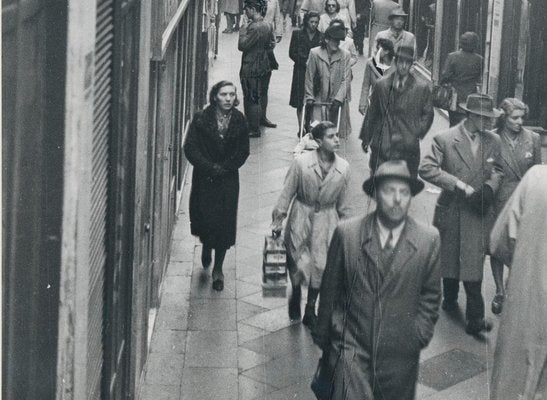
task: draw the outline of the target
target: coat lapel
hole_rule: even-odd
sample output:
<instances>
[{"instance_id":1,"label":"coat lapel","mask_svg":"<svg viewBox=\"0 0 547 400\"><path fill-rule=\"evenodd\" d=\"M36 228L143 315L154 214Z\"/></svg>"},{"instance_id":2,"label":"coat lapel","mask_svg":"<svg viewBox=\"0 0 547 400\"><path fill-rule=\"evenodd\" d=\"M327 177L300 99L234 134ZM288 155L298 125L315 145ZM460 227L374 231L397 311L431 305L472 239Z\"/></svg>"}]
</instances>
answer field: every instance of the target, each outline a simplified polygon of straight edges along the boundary
<instances>
[{"instance_id":1,"label":"coat lapel","mask_svg":"<svg viewBox=\"0 0 547 400\"><path fill-rule=\"evenodd\" d=\"M373 240L375 231L374 224L375 213L372 213L363 220L361 231L361 247L363 251L370 261L371 261L375 268L377 268L379 255L381 250L377 241Z\"/></svg>"},{"instance_id":2,"label":"coat lapel","mask_svg":"<svg viewBox=\"0 0 547 400\"><path fill-rule=\"evenodd\" d=\"M504 144L501 149L501 156L504 161L517 177L522 178L518 164L516 158L515 160L515 155L511 148L511 146L508 142L508 139L502 135L501 138ZM520 142L519 145L520 147Z\"/></svg>"},{"instance_id":3,"label":"coat lapel","mask_svg":"<svg viewBox=\"0 0 547 400\"><path fill-rule=\"evenodd\" d=\"M417 235L415 223L411 218L407 218L406 224L404 228L398 243L395 249L395 253L393 257L392 263L384 280L380 294L384 291L395 277L400 274L401 270L406 266L408 261L417 251L416 236Z\"/></svg>"},{"instance_id":4,"label":"coat lapel","mask_svg":"<svg viewBox=\"0 0 547 400\"><path fill-rule=\"evenodd\" d=\"M473 169L474 164L473 161L474 157L471 151L469 140L465 135L464 129L462 124L460 124L458 134L454 139L454 146L457 152L464 163L469 169Z\"/></svg>"}]
</instances>

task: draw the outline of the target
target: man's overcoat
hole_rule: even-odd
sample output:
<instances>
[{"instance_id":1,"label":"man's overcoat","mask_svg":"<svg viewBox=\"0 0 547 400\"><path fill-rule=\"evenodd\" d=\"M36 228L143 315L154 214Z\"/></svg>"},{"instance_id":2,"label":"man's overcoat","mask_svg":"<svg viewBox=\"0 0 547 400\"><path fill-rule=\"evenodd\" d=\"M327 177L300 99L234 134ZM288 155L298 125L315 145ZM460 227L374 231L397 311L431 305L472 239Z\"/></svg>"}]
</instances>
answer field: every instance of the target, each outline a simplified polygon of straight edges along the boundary
<instances>
[{"instance_id":1,"label":"man's overcoat","mask_svg":"<svg viewBox=\"0 0 547 400\"><path fill-rule=\"evenodd\" d=\"M239 177L238 170L245 162L249 154L248 125L244 116L237 109L233 109L228 128L223 138L219 135L215 113L215 106L209 106L204 110L195 114L189 129L184 147L185 156L193 166L192 187L190 197L190 218L192 234L200 237L201 241L213 248L228 248L235 244L239 190ZM219 176L215 171L215 166L221 166L226 172Z\"/></svg>"},{"instance_id":2,"label":"man's overcoat","mask_svg":"<svg viewBox=\"0 0 547 400\"><path fill-rule=\"evenodd\" d=\"M483 277L483 268L484 256L487 250L489 234L495 219L493 205L485 209L484 216L477 214L464 198L456 193L456 184L459 179L479 191L485 183L497 194L503 178L503 169L501 165L501 147L500 138L492 132L485 132L479 135L481 143L477 156L473 157L469 140L464 131L463 122L445 131L440 133L433 138L433 143L421 163L419 173L423 179L440 187L443 191L437 200L434 216L433 225L437 227L441 235L441 254L442 274L444 278L452 278L464 281L481 281Z\"/></svg>"},{"instance_id":3,"label":"man's overcoat","mask_svg":"<svg viewBox=\"0 0 547 400\"><path fill-rule=\"evenodd\" d=\"M369 55L371 55L376 45L375 40L377 34L381 31L386 29L390 27L389 16L393 10L399 8L400 6L397 2L390 0L374 0L371 6L370 17L369 48Z\"/></svg>"},{"instance_id":4,"label":"man's overcoat","mask_svg":"<svg viewBox=\"0 0 547 400\"><path fill-rule=\"evenodd\" d=\"M376 215L372 213L365 217L352 218L341 222L334 233L329 250L326 268L321 288L318 322L313 334L316 341L324 351L324 366L332 376L334 389L330 400L362 399L367 400L414 400L420 351L431 340L438 315L438 307L440 298L439 235L435 228L423 225L408 217L396 247L391 266L383 275L379 269L380 243L375 225Z\"/></svg>"}]
</instances>

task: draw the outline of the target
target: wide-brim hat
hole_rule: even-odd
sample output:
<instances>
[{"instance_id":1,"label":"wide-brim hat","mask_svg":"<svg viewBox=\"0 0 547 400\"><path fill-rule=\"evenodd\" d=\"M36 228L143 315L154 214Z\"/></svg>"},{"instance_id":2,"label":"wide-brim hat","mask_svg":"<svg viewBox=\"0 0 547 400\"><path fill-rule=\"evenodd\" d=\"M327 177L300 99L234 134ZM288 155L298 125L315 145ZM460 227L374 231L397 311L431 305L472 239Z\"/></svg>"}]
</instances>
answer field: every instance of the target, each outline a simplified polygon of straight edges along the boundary
<instances>
[{"instance_id":1,"label":"wide-brim hat","mask_svg":"<svg viewBox=\"0 0 547 400\"><path fill-rule=\"evenodd\" d=\"M465 111L471 113L487 117L496 118L500 115L499 111L494 108L494 102L492 97L488 95L484 94L470 94L467 98L466 103L460 103L459 106L461 108Z\"/></svg>"},{"instance_id":2,"label":"wide-brim hat","mask_svg":"<svg viewBox=\"0 0 547 400\"><path fill-rule=\"evenodd\" d=\"M396 17L401 17L405 18L408 17L408 14L404 12L404 10L400 7L396 7L398 8L393 9L389 15L388 18L390 20Z\"/></svg>"},{"instance_id":3,"label":"wide-brim hat","mask_svg":"<svg viewBox=\"0 0 547 400\"><path fill-rule=\"evenodd\" d=\"M325 31L325 37L328 37L334 39L341 40L345 40L346 35L346 31L345 27L343 23L339 24L334 24L328 27Z\"/></svg>"},{"instance_id":4,"label":"wide-brim hat","mask_svg":"<svg viewBox=\"0 0 547 400\"><path fill-rule=\"evenodd\" d=\"M391 160L383 163L379 166L374 175L367 179L363 184L363 189L366 194L372 197L377 186L381 184L381 182L389 178L403 180L409 184L412 196L414 196L423 190L424 186L424 183L411 175L408 168L406 161L402 160Z\"/></svg>"}]
</instances>

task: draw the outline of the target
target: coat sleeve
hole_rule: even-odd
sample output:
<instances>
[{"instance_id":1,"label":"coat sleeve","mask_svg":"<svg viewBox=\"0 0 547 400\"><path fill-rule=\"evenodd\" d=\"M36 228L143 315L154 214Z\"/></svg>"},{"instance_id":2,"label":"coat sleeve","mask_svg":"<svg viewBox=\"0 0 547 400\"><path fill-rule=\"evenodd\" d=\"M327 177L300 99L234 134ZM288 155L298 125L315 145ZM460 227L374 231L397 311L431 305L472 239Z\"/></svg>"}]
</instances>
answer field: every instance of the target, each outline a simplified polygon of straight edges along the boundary
<instances>
[{"instance_id":1,"label":"coat sleeve","mask_svg":"<svg viewBox=\"0 0 547 400\"><path fill-rule=\"evenodd\" d=\"M420 139L423 139L431 127L434 119L434 110L432 102L432 95L431 90L429 86L425 86L423 94L423 102L422 111L420 119Z\"/></svg>"},{"instance_id":2,"label":"coat sleeve","mask_svg":"<svg viewBox=\"0 0 547 400\"><path fill-rule=\"evenodd\" d=\"M249 130L247 121L244 118L239 128L239 133L237 139L237 144L236 148L234 152L222 165L225 169L232 171L236 171L244 164L247 159L249 155L249 135L248 137Z\"/></svg>"},{"instance_id":3,"label":"coat sleeve","mask_svg":"<svg viewBox=\"0 0 547 400\"><path fill-rule=\"evenodd\" d=\"M501 162L501 146L498 146L493 158L494 158L493 162L492 169L489 179L484 182L484 184L488 185L492 190L495 195L498 192L503 180L504 175L504 171L503 166Z\"/></svg>"},{"instance_id":4,"label":"coat sleeve","mask_svg":"<svg viewBox=\"0 0 547 400\"><path fill-rule=\"evenodd\" d=\"M370 103L368 111L366 114L361 128L360 137L363 143L370 145L375 135L381 134L380 129L377 128L381 122L382 118L381 109L380 88L377 81L373 88L370 99Z\"/></svg>"},{"instance_id":5,"label":"coat sleeve","mask_svg":"<svg viewBox=\"0 0 547 400\"><path fill-rule=\"evenodd\" d=\"M371 85L371 72L372 74L371 67L367 61L365 68L359 103L359 107L363 107L368 108L369 102L370 93Z\"/></svg>"},{"instance_id":6,"label":"coat sleeve","mask_svg":"<svg viewBox=\"0 0 547 400\"><path fill-rule=\"evenodd\" d=\"M257 30L255 25L251 23L251 24L242 26L239 31L238 45L238 49L243 52L247 51L253 47L258 41L260 35Z\"/></svg>"},{"instance_id":7,"label":"coat sleeve","mask_svg":"<svg viewBox=\"0 0 547 400\"><path fill-rule=\"evenodd\" d=\"M431 146L424 156L419 168L419 176L423 179L442 188L443 190L454 191L457 183L459 179L455 176L442 169L445 152L444 147L441 142L441 133L434 137Z\"/></svg>"},{"instance_id":8,"label":"coat sleeve","mask_svg":"<svg viewBox=\"0 0 547 400\"><path fill-rule=\"evenodd\" d=\"M215 175L215 169L218 165L206 157L202 152L199 137L200 133L198 121L200 117L195 115L190 125L184 146L184 153L189 162L197 169L209 176Z\"/></svg>"},{"instance_id":9,"label":"coat sleeve","mask_svg":"<svg viewBox=\"0 0 547 400\"><path fill-rule=\"evenodd\" d=\"M292 163L285 178L283 188L272 213L272 226L280 226L287 215L291 203L296 194L300 175L300 166L296 158Z\"/></svg>"},{"instance_id":10,"label":"coat sleeve","mask_svg":"<svg viewBox=\"0 0 547 400\"><path fill-rule=\"evenodd\" d=\"M299 59L299 31L295 30L292 32L291 39L289 49L289 56L292 61L297 65L298 65L300 60Z\"/></svg>"},{"instance_id":11,"label":"coat sleeve","mask_svg":"<svg viewBox=\"0 0 547 400\"><path fill-rule=\"evenodd\" d=\"M344 185L342 189L338 198L336 206L338 214L341 219L347 218L350 214L350 210L351 208L349 194L350 194L349 187L350 176L348 170L348 174L345 176Z\"/></svg>"},{"instance_id":12,"label":"coat sleeve","mask_svg":"<svg viewBox=\"0 0 547 400\"><path fill-rule=\"evenodd\" d=\"M447 58L445 62L444 67L441 74L440 81L441 84L447 84L451 83L454 75L454 66L453 57L450 53Z\"/></svg>"},{"instance_id":13,"label":"coat sleeve","mask_svg":"<svg viewBox=\"0 0 547 400\"><path fill-rule=\"evenodd\" d=\"M325 349L329 342L329 334L331 323L332 315L336 304L342 295L344 278L344 270L345 266L343 242L340 231L340 227L337 227L334 233L328 250L326 266L323 276L320 291L320 297L317 323L312 332L312 336L314 341L320 348Z\"/></svg>"},{"instance_id":14,"label":"coat sleeve","mask_svg":"<svg viewBox=\"0 0 547 400\"><path fill-rule=\"evenodd\" d=\"M275 36L278 37L282 37L283 35L283 19L281 13L279 2L280 1L276 0L275 13L274 18L275 32Z\"/></svg>"},{"instance_id":15,"label":"coat sleeve","mask_svg":"<svg viewBox=\"0 0 547 400\"><path fill-rule=\"evenodd\" d=\"M533 155L534 165L541 165L542 163L542 157L541 142L541 138L538 134L534 134L533 137Z\"/></svg>"},{"instance_id":16,"label":"coat sleeve","mask_svg":"<svg viewBox=\"0 0 547 400\"><path fill-rule=\"evenodd\" d=\"M434 333L434 326L438 318L438 311L441 293L440 253L440 239L437 232L431 244L430 255L429 259L425 268L423 283L420 292L418 309L418 313L416 321L416 327L419 343L422 348L426 347L429 343Z\"/></svg>"},{"instance_id":17,"label":"coat sleeve","mask_svg":"<svg viewBox=\"0 0 547 400\"><path fill-rule=\"evenodd\" d=\"M314 83L314 78L317 72L317 61L318 57L311 51L308 59L305 78L305 100L311 99L315 99L313 91Z\"/></svg>"},{"instance_id":18,"label":"coat sleeve","mask_svg":"<svg viewBox=\"0 0 547 400\"><path fill-rule=\"evenodd\" d=\"M346 99L348 91L348 88L351 84L351 66L350 68L351 60L351 56L348 51L341 60L344 66L343 69L344 69L340 86L333 100L337 100L343 104Z\"/></svg>"},{"instance_id":19,"label":"coat sleeve","mask_svg":"<svg viewBox=\"0 0 547 400\"><path fill-rule=\"evenodd\" d=\"M355 28L357 19L356 16L356 11L355 0L348 0L348 12L349 12L351 28Z\"/></svg>"},{"instance_id":20,"label":"coat sleeve","mask_svg":"<svg viewBox=\"0 0 547 400\"><path fill-rule=\"evenodd\" d=\"M351 57L351 67L353 67L358 61L359 55L358 53L354 42L353 41L350 45L348 50L350 51Z\"/></svg>"}]
</instances>

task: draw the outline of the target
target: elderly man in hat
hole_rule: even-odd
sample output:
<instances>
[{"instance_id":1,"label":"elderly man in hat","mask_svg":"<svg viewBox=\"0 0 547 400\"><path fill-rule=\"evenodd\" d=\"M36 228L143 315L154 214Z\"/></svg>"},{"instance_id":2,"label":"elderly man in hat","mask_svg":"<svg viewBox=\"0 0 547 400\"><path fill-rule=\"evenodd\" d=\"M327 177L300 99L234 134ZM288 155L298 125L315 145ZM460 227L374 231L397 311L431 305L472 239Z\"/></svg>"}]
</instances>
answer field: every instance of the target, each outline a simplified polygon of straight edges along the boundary
<instances>
[{"instance_id":1,"label":"elderly man in hat","mask_svg":"<svg viewBox=\"0 0 547 400\"><path fill-rule=\"evenodd\" d=\"M363 185L364 191L376 200L377 209L368 215L345 220L338 225L331 242L321 288L318 321L313 333L314 342L324 350L319 373L311 388L323 388L323 398L333 400L360 399L414 400L420 352L430 342L438 316L440 297L439 234L435 228L418 222L407 214L413 197L423 189L424 183L412 176L403 160L386 161Z\"/></svg>"},{"instance_id":2,"label":"elderly man in hat","mask_svg":"<svg viewBox=\"0 0 547 400\"><path fill-rule=\"evenodd\" d=\"M372 55L376 54L376 44L378 39L382 38L387 39L392 41L396 52L399 47L405 46L413 48L415 55L416 53L416 40L414 34L403 29L404 28L408 14L406 14L400 6L391 11L389 18L390 26L388 29L378 32L374 38L372 50Z\"/></svg>"},{"instance_id":3,"label":"elderly man in hat","mask_svg":"<svg viewBox=\"0 0 547 400\"><path fill-rule=\"evenodd\" d=\"M276 126L266 119L265 113L268 95L268 90L272 69L272 57L276 41L271 24L265 21L263 15L266 9L266 4L264 0L246 0L244 8L249 23L240 27L238 49L243 52L240 73L240 77L243 93L244 109L250 128L250 137L260 137L260 125L271 127Z\"/></svg>"},{"instance_id":4,"label":"elderly man in hat","mask_svg":"<svg viewBox=\"0 0 547 400\"><path fill-rule=\"evenodd\" d=\"M434 114L430 87L426 82L412 74L410 70L414 62L414 48L403 46L396 51L394 62L395 66L395 72L387 75L377 81L371 95L369 110L364 119L360 134L363 150L368 153L369 146L371 151L369 165L372 172L383 162L390 159L406 159L410 172L416 177L420 160L420 149L419 140L424 138L433 122Z\"/></svg>"},{"instance_id":5,"label":"elderly man in hat","mask_svg":"<svg viewBox=\"0 0 547 400\"><path fill-rule=\"evenodd\" d=\"M459 288L459 281L463 281L467 297L466 316L466 333L475 335L492 327L485 319L484 301L481 292L484 258L488 243L488 236L495 219L493 207L494 201L503 177L503 168L501 162L501 142L499 136L491 132L492 120L497 114L493 107L493 100L490 96L478 94L470 94L466 103L459 106L468 114L463 122L435 136L432 145L422 161L419 171L421 178L440 187L443 191L438 198L432 224L438 228L441 236L441 259L443 282L443 298L442 308L447 311L455 311L458 307L457 301Z\"/></svg>"}]
</instances>

